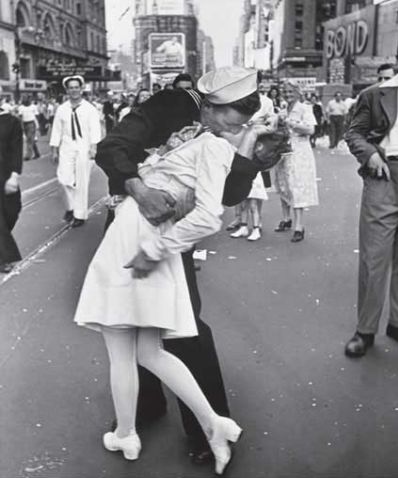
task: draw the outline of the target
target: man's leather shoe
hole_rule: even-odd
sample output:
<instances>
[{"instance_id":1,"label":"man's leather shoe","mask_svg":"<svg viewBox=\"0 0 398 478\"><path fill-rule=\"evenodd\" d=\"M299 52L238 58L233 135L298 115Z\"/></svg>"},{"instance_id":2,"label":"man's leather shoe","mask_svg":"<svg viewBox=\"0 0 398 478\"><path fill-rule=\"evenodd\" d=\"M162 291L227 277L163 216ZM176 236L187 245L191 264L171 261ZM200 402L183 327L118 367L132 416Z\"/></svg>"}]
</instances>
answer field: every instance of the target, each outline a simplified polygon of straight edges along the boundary
<instances>
[{"instance_id":1,"label":"man's leather shoe","mask_svg":"<svg viewBox=\"0 0 398 478\"><path fill-rule=\"evenodd\" d=\"M386 331L386 335L391 338L397 341L398 341L398 327L388 324Z\"/></svg>"},{"instance_id":2,"label":"man's leather shoe","mask_svg":"<svg viewBox=\"0 0 398 478\"><path fill-rule=\"evenodd\" d=\"M74 218L72 224L72 228L75 228L83 226L85 222L85 220Z\"/></svg>"},{"instance_id":3,"label":"man's leather shoe","mask_svg":"<svg viewBox=\"0 0 398 478\"><path fill-rule=\"evenodd\" d=\"M8 274L9 273L13 270L13 264L7 263L3 263L5 264L0 264L0 273Z\"/></svg>"},{"instance_id":4,"label":"man's leather shoe","mask_svg":"<svg viewBox=\"0 0 398 478\"><path fill-rule=\"evenodd\" d=\"M354 358L361 357L365 355L369 347L373 346L374 342L374 334L361 334L357 332L354 335L346 345L345 348L345 355Z\"/></svg>"},{"instance_id":5,"label":"man's leather shoe","mask_svg":"<svg viewBox=\"0 0 398 478\"><path fill-rule=\"evenodd\" d=\"M63 218L64 221L69 222L73 221L74 217L73 212L73 210L67 210L64 215Z\"/></svg>"}]
</instances>

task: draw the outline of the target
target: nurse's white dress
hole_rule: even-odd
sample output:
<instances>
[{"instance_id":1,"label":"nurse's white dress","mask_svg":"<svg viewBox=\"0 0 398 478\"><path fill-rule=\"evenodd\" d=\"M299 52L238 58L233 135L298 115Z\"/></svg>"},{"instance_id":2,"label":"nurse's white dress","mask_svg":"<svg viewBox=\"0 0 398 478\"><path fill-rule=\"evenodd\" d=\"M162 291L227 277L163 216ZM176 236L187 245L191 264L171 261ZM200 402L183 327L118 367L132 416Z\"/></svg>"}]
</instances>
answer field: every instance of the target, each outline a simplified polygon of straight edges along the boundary
<instances>
[{"instance_id":1,"label":"nurse's white dress","mask_svg":"<svg viewBox=\"0 0 398 478\"><path fill-rule=\"evenodd\" d=\"M141 214L134 199L128 196L117 208L115 219L108 229L89 267L84 283L74 320L80 325L101 331L101 326L122 327L156 327L163 330L163 338L188 337L198 335L180 253L188 250L200 240L220 230L222 224L221 217L223 213L222 200L224 186L234 155L234 148L225 140L207 132L175 149L162 157L151 157L140 167L140 175L147 186L168 191L177 202L177 216L181 219L174 223L169 222L159 227L152 226ZM155 270L145 279L133 279L132 270L123 268L141 249L150 257L159 261Z\"/></svg>"}]
</instances>

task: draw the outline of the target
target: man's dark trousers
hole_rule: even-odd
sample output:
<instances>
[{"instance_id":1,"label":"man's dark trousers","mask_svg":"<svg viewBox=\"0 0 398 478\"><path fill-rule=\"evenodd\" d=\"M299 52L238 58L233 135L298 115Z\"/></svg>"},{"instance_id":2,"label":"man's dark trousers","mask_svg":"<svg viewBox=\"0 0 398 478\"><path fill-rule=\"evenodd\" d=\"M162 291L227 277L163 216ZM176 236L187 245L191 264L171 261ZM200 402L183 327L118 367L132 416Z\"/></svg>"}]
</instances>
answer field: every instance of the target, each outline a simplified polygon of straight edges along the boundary
<instances>
[{"instance_id":1,"label":"man's dark trousers","mask_svg":"<svg viewBox=\"0 0 398 478\"><path fill-rule=\"evenodd\" d=\"M338 146L339 143L343 137L344 131L345 117L342 115L331 115L330 118L330 126L329 124L330 129L329 134L330 144L330 148L334 148Z\"/></svg>"},{"instance_id":2,"label":"man's dark trousers","mask_svg":"<svg viewBox=\"0 0 398 478\"><path fill-rule=\"evenodd\" d=\"M21 259L20 253L17 245L11 233L17 221L21 208L21 194L19 190L15 193L6 195L4 192L4 183L0 181L0 186L1 190L0 195L0 264L10 263L18 261Z\"/></svg>"},{"instance_id":3,"label":"man's dark trousers","mask_svg":"<svg viewBox=\"0 0 398 478\"><path fill-rule=\"evenodd\" d=\"M198 336L190 338L168 339L164 341L165 349L179 358L190 370L216 413L226 417L230 415L224 384L212 334L210 327L200 319L201 303L196 277L192 250L182 254L184 268L194 314L198 330ZM155 416L166 409L166 400L162 388L160 380L144 368L139 367L139 375L140 387L137 414L137 419L147 416ZM193 414L182 402L178 400L184 427L186 433L194 442L198 446L206 446L207 440L198 422ZM111 223L114 217L114 212L109 210L105 228Z\"/></svg>"},{"instance_id":4,"label":"man's dark trousers","mask_svg":"<svg viewBox=\"0 0 398 478\"><path fill-rule=\"evenodd\" d=\"M384 305L390 276L389 272L391 267L390 292L390 311L389 324L398 327L398 158L393 161L389 161L391 180L378 179L367 176L364 179L364 186L362 196L359 233L359 245L360 253L359 257L358 292L358 332L365 334L376 334Z\"/></svg>"}]
</instances>

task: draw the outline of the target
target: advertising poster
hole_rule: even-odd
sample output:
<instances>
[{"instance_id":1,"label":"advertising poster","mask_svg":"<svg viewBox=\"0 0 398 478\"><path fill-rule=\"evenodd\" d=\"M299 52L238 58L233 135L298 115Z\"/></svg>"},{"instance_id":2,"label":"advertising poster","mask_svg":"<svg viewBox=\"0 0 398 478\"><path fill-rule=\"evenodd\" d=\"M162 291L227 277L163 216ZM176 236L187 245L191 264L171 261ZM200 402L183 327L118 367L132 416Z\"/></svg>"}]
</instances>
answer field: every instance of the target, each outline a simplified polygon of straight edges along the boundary
<instances>
[{"instance_id":1,"label":"advertising poster","mask_svg":"<svg viewBox=\"0 0 398 478\"><path fill-rule=\"evenodd\" d=\"M150 66L152 68L185 68L185 35L181 33L152 33L149 38Z\"/></svg>"}]
</instances>

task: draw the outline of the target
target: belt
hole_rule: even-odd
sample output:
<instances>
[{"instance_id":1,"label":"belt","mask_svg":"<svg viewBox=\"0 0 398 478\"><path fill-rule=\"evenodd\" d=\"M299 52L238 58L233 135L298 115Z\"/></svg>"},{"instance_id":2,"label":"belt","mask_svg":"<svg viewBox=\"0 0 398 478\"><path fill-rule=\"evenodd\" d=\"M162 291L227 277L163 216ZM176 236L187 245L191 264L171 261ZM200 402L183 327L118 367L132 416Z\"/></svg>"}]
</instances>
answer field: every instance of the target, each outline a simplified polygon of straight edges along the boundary
<instances>
[{"instance_id":1,"label":"belt","mask_svg":"<svg viewBox=\"0 0 398 478\"><path fill-rule=\"evenodd\" d=\"M390 161L398 161L398 156L394 155L395 156L389 156L386 158Z\"/></svg>"}]
</instances>

